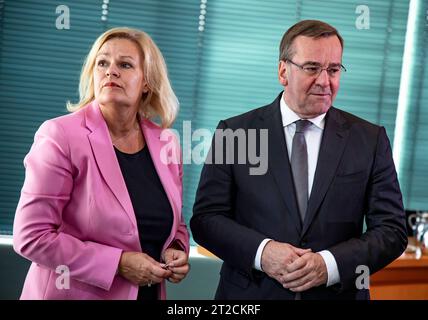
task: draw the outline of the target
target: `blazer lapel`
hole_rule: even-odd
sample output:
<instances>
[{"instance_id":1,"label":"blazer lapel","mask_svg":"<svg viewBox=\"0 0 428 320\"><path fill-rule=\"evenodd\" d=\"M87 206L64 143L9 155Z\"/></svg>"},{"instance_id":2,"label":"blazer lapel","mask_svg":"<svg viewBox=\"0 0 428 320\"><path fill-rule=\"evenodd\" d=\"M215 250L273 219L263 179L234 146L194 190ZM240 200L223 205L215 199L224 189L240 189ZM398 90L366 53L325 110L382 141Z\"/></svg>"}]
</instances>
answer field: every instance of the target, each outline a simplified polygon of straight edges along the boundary
<instances>
[{"instance_id":1,"label":"blazer lapel","mask_svg":"<svg viewBox=\"0 0 428 320\"><path fill-rule=\"evenodd\" d=\"M302 229L302 225L300 217L298 213L297 204L294 189L291 170L286 143L279 102L281 98L282 93L267 110L264 116L265 126L269 129L268 140L268 155L269 169L276 183L286 207L294 223L299 234Z\"/></svg>"},{"instance_id":2,"label":"blazer lapel","mask_svg":"<svg viewBox=\"0 0 428 320\"><path fill-rule=\"evenodd\" d=\"M346 144L349 133L349 128L345 126L345 121L334 107L331 107L326 116L326 123L320 148L314 180L309 201L306 215L301 236L303 237L312 222L321 203L324 198L329 187L332 182L335 175Z\"/></svg>"},{"instance_id":3,"label":"blazer lapel","mask_svg":"<svg viewBox=\"0 0 428 320\"><path fill-rule=\"evenodd\" d=\"M162 151L162 147L169 148L167 145L172 142L164 141L166 142L161 141L161 137L162 129L154 125L145 119L141 119L141 125L146 143L157 173L170 203L174 217L172 230L175 230L176 226L178 223L181 212L181 206L173 200L181 198L178 188L172 186L174 179L171 174L167 161L167 152L166 150ZM174 142L172 149L167 150L171 152L172 152L170 162L173 158L174 163L179 163L180 159L180 152L177 145ZM168 139L172 138L174 139L172 131L165 131L165 137Z\"/></svg>"},{"instance_id":4,"label":"blazer lapel","mask_svg":"<svg viewBox=\"0 0 428 320\"><path fill-rule=\"evenodd\" d=\"M106 123L97 104L95 101L86 108L86 125L92 131L87 135L98 167L105 181L127 214L133 224L136 225L136 220L135 215L129 195L111 140Z\"/></svg>"}]
</instances>

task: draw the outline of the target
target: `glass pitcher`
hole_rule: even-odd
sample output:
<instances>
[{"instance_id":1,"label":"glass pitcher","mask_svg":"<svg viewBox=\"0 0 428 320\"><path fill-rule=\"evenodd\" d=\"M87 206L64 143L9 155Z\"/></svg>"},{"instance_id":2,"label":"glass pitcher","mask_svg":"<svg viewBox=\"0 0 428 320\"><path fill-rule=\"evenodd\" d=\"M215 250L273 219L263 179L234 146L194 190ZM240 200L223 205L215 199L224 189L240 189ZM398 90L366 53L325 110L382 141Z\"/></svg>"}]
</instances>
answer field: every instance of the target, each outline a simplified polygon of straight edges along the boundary
<instances>
[{"instance_id":1,"label":"glass pitcher","mask_svg":"<svg viewBox=\"0 0 428 320\"><path fill-rule=\"evenodd\" d=\"M424 248L428 248L428 212L418 212L416 213L410 214L408 218L408 222L413 231L417 244Z\"/></svg>"}]
</instances>

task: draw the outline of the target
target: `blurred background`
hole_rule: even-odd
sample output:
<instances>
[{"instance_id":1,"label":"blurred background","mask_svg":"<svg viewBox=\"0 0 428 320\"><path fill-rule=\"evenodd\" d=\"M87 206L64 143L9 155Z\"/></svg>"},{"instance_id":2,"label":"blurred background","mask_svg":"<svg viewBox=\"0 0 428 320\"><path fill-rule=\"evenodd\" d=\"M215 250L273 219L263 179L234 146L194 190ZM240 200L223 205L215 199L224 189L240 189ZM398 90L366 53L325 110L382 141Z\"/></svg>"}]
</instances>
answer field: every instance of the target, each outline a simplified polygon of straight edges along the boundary
<instances>
[{"instance_id":1,"label":"blurred background","mask_svg":"<svg viewBox=\"0 0 428 320\"><path fill-rule=\"evenodd\" d=\"M165 57L173 87L180 101L180 114L174 125L183 139L184 121L191 121L191 131L202 128L213 131L220 120L272 102L282 89L277 80L279 44L284 31L301 19L318 19L328 22L338 29L345 41L343 64L348 71L342 74L341 87L334 106L386 127L391 142L407 214L420 213L412 222L423 223L422 212L428 211L428 0L418 0L263 0L100 0L52 1L0 0L0 277L0 299L18 299L29 263L14 253L11 246L12 223L24 178L23 160L33 141L34 133L44 120L68 113L64 103L78 101L78 84L81 66L94 40L104 31L112 27L127 26L144 30L153 38ZM195 247L192 251L192 272L183 283L170 289L170 299L212 299L217 284L220 261ZM410 277L409 287L396 289L410 294L400 298L428 298L428 259L424 260L424 249L417 258L399 261L376 280L380 288L378 298L391 298L398 278ZM190 161L184 167L184 217L189 221L202 164ZM202 139L191 141L191 146L210 142ZM183 150L185 158L191 158L191 148ZM414 270L425 270L419 275L414 277ZM409 237L414 234L409 226Z\"/></svg>"}]
</instances>

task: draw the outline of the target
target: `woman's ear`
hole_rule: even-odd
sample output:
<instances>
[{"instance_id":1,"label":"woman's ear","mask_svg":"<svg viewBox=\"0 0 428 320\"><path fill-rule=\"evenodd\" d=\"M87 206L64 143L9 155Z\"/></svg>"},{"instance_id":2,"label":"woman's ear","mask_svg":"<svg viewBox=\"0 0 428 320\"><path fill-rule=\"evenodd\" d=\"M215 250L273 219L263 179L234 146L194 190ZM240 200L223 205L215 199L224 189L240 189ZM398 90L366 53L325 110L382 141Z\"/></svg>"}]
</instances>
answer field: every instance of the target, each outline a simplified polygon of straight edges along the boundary
<instances>
[{"instance_id":1,"label":"woman's ear","mask_svg":"<svg viewBox=\"0 0 428 320\"><path fill-rule=\"evenodd\" d=\"M147 93L149 90L149 88L147 82L144 82L142 90L143 93Z\"/></svg>"},{"instance_id":2,"label":"woman's ear","mask_svg":"<svg viewBox=\"0 0 428 320\"><path fill-rule=\"evenodd\" d=\"M279 63L278 70L278 78L281 85L285 87L288 83L287 76L286 62L281 60Z\"/></svg>"}]
</instances>

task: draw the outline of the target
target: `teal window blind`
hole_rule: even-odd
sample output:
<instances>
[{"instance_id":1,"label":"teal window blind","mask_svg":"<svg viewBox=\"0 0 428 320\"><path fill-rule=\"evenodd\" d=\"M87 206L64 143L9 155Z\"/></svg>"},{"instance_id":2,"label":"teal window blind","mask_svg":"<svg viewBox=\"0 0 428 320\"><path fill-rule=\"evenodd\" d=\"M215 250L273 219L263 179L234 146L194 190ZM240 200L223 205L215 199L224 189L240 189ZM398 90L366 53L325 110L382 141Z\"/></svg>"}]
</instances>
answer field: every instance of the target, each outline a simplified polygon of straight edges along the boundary
<instances>
[{"instance_id":1,"label":"teal window blind","mask_svg":"<svg viewBox=\"0 0 428 320\"><path fill-rule=\"evenodd\" d=\"M360 14L356 12L356 8L361 5L361 1L331 1L328 7L320 6L318 1L310 1L303 1L300 10L302 19L313 18L329 22L338 29L345 41L345 47L343 57L343 63L349 72L342 73L341 87L334 105L344 110L352 113L371 122L385 126L391 142L393 141L398 97L400 86L400 78L409 2L397 0L372 0L364 2L370 11L370 20L369 29L357 29L356 20Z\"/></svg>"},{"instance_id":2,"label":"teal window blind","mask_svg":"<svg viewBox=\"0 0 428 320\"><path fill-rule=\"evenodd\" d=\"M180 114L173 127L183 134L183 121L191 121L192 129L205 128L213 131L219 120L248 111L271 102L282 89L277 80L278 50L280 39L287 28L301 19L321 19L335 26L346 40L343 63L349 71L342 75L341 86L335 105L368 120L385 126L392 143L395 129L409 2L398 0L369 0L364 3L370 10L370 29L360 29L354 24L359 14L355 11L360 1L271 0L267 1L247 0L176 0L108 1L107 7L103 8L103 1L46 1L0 0L0 134L1 138L0 151L3 156L0 160L0 233L10 233L14 215L24 177L22 161L32 142L35 131L44 120L66 113L65 100L77 101L78 80L82 62L95 38L106 29L118 26L128 26L142 29L151 35L165 56L172 85L180 101ZM428 207L428 197L426 192L428 115L423 106L427 103L426 48L426 3L419 9L419 27L415 55L416 65L408 97L411 101L403 146L401 182L407 208L423 209ZM193 163L184 165L184 202L183 213L187 221L190 219L201 166ZM57 30L55 7L66 4L70 9L70 30ZM201 141L193 141L193 147Z\"/></svg>"},{"instance_id":3,"label":"teal window blind","mask_svg":"<svg viewBox=\"0 0 428 320\"><path fill-rule=\"evenodd\" d=\"M23 158L28 151L33 141L34 133L44 120L68 113L65 106L66 100L77 101L79 77L82 64L94 40L106 29L118 26L127 26L139 28L150 34L165 56L174 89L181 103L180 119L189 119L192 106L195 76L194 62L197 58L199 1L174 0L170 1L105 1L109 4L103 8L103 1L86 1L82 0L64 1L42 1L6 0L0 7L0 31L2 36L0 40L0 108L1 112L0 123L1 151L0 166L0 234L11 234L13 219L24 178ZM66 5L70 11L70 30L57 30L55 24L58 15L55 9L59 5Z\"/></svg>"},{"instance_id":4,"label":"teal window blind","mask_svg":"<svg viewBox=\"0 0 428 320\"><path fill-rule=\"evenodd\" d=\"M179 114L173 126L183 138L183 121L188 121L192 119L195 106L195 88L197 84L197 70L196 66L199 54L198 45L200 34L198 27L200 8L198 0L146 1L112 1L109 7L110 11L108 21L108 28L124 25L139 28L150 34L162 52L166 61L172 86L180 102L180 109ZM192 214L193 201L189 195L194 182L189 180L189 165L184 165L183 170L183 214L188 222Z\"/></svg>"},{"instance_id":5,"label":"teal window blind","mask_svg":"<svg viewBox=\"0 0 428 320\"><path fill-rule=\"evenodd\" d=\"M79 75L84 56L89 49L95 35L100 34L102 27L99 21L101 8L99 3L84 1L32 1L17 0L3 2L1 27L0 90L0 135L1 139L0 150L1 155L0 162L0 233L11 234L13 219L24 178L23 158L31 146L35 132L43 121L66 113L65 102L70 99L76 101ZM66 5L70 8L70 17L71 21L69 30L57 30L55 23L57 18L56 7L61 4Z\"/></svg>"},{"instance_id":6,"label":"teal window blind","mask_svg":"<svg viewBox=\"0 0 428 320\"><path fill-rule=\"evenodd\" d=\"M271 102L282 89L277 80L278 45L286 26L291 26L295 19L295 5L292 1L224 0L207 1L205 24L203 35L198 80L198 85L196 89L196 106L193 112L192 129L205 128L214 131L219 120L248 111L251 109ZM187 191L184 195L184 207L192 209L196 190L199 181L202 164L193 163L187 167ZM211 143L211 141L201 141L195 141L194 145L200 143Z\"/></svg>"},{"instance_id":7,"label":"teal window blind","mask_svg":"<svg viewBox=\"0 0 428 320\"><path fill-rule=\"evenodd\" d=\"M316 0L292 1L273 0L269 1L245 0L217 0L207 2L206 21L202 48L200 80L196 93L197 101L192 126L214 129L219 120L245 112L273 101L282 89L277 80L277 73L279 46L283 33L296 22L303 19L317 19L325 21L336 27L344 38L345 44L343 63L349 71L342 74L341 87L334 105L346 111L351 112L369 121L385 126L391 141L393 140L403 52L409 2L397 0L373 0L365 2L370 11L370 29L356 29L357 8L361 1L321 1ZM188 192L185 196L185 205L192 206L200 174L201 165L192 164L188 171Z\"/></svg>"},{"instance_id":8,"label":"teal window blind","mask_svg":"<svg viewBox=\"0 0 428 320\"><path fill-rule=\"evenodd\" d=\"M408 16L414 21L409 21L409 24L413 24L414 33L407 35L412 38L410 53L410 59L403 67L403 72L408 72L408 77L409 81L402 83L402 92L404 99L403 103L405 106L404 114L399 115L397 121L403 122L398 124L403 130L402 135L402 139L397 146L397 156L399 163L399 174L400 182L403 193L404 204L407 209L418 211L428 211L428 92L428 60L427 56L428 50L428 5L427 1L421 0L412 0L414 14Z\"/></svg>"}]
</instances>

